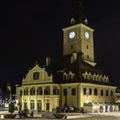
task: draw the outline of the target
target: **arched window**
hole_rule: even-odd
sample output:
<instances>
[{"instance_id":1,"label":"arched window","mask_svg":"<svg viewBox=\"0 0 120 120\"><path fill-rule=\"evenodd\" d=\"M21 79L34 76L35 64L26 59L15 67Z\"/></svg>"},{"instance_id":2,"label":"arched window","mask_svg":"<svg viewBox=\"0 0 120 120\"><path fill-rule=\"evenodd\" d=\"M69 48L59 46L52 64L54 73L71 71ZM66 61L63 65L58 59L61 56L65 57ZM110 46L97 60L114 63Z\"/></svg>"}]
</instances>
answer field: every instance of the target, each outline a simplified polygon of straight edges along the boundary
<instances>
[{"instance_id":1,"label":"arched window","mask_svg":"<svg viewBox=\"0 0 120 120\"><path fill-rule=\"evenodd\" d=\"M106 95L107 97L109 93L107 89L106 91Z\"/></svg>"},{"instance_id":2,"label":"arched window","mask_svg":"<svg viewBox=\"0 0 120 120\"><path fill-rule=\"evenodd\" d=\"M67 75L63 75L63 80L66 80L67 79Z\"/></svg>"},{"instance_id":3,"label":"arched window","mask_svg":"<svg viewBox=\"0 0 120 120\"><path fill-rule=\"evenodd\" d=\"M37 90L37 95L42 95L43 94L42 87L39 87Z\"/></svg>"},{"instance_id":4,"label":"arched window","mask_svg":"<svg viewBox=\"0 0 120 120\"><path fill-rule=\"evenodd\" d=\"M104 74L103 78L103 82L106 82L106 76Z\"/></svg>"},{"instance_id":5,"label":"arched window","mask_svg":"<svg viewBox=\"0 0 120 120\"><path fill-rule=\"evenodd\" d=\"M73 79L73 74L70 70L68 74L68 78L69 80Z\"/></svg>"},{"instance_id":6,"label":"arched window","mask_svg":"<svg viewBox=\"0 0 120 120\"><path fill-rule=\"evenodd\" d=\"M35 95L35 88L34 87L30 89L30 95Z\"/></svg>"},{"instance_id":7,"label":"arched window","mask_svg":"<svg viewBox=\"0 0 120 120\"><path fill-rule=\"evenodd\" d=\"M63 80L67 80L67 73L65 71L63 74Z\"/></svg>"},{"instance_id":8,"label":"arched window","mask_svg":"<svg viewBox=\"0 0 120 120\"><path fill-rule=\"evenodd\" d=\"M99 74L97 74L96 77L96 81L99 81Z\"/></svg>"},{"instance_id":9,"label":"arched window","mask_svg":"<svg viewBox=\"0 0 120 120\"><path fill-rule=\"evenodd\" d=\"M24 90L24 95L28 95L28 89L27 86Z\"/></svg>"},{"instance_id":10,"label":"arched window","mask_svg":"<svg viewBox=\"0 0 120 120\"><path fill-rule=\"evenodd\" d=\"M100 81L102 81L102 75L100 75L99 78Z\"/></svg>"},{"instance_id":11,"label":"arched window","mask_svg":"<svg viewBox=\"0 0 120 120\"><path fill-rule=\"evenodd\" d=\"M50 95L50 87L48 85L44 90L44 94L46 95Z\"/></svg>"},{"instance_id":12,"label":"arched window","mask_svg":"<svg viewBox=\"0 0 120 120\"><path fill-rule=\"evenodd\" d=\"M53 95L59 95L59 90L55 85L53 88Z\"/></svg>"},{"instance_id":13,"label":"arched window","mask_svg":"<svg viewBox=\"0 0 120 120\"><path fill-rule=\"evenodd\" d=\"M92 78L92 75L90 71L88 75L89 76L89 80L93 79Z\"/></svg>"},{"instance_id":14,"label":"arched window","mask_svg":"<svg viewBox=\"0 0 120 120\"><path fill-rule=\"evenodd\" d=\"M84 74L84 78L87 79L87 73L88 75L87 70Z\"/></svg>"},{"instance_id":15,"label":"arched window","mask_svg":"<svg viewBox=\"0 0 120 120\"><path fill-rule=\"evenodd\" d=\"M98 92L96 87L94 90L94 95L95 95L99 94L96 92Z\"/></svg>"},{"instance_id":16,"label":"arched window","mask_svg":"<svg viewBox=\"0 0 120 120\"><path fill-rule=\"evenodd\" d=\"M96 73L94 73L93 76L93 80L96 80Z\"/></svg>"},{"instance_id":17,"label":"arched window","mask_svg":"<svg viewBox=\"0 0 120 120\"><path fill-rule=\"evenodd\" d=\"M110 82L109 81L109 77L107 75L106 79L106 83Z\"/></svg>"}]
</instances>

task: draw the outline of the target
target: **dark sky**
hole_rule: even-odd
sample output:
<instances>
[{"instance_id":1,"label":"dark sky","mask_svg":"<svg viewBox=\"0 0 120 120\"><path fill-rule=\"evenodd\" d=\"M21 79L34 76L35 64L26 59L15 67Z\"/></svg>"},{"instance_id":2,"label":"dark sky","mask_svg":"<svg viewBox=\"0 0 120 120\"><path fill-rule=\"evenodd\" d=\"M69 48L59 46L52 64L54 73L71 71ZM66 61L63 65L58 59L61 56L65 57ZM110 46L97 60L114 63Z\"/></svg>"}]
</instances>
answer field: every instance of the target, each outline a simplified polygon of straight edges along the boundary
<instances>
[{"instance_id":1,"label":"dark sky","mask_svg":"<svg viewBox=\"0 0 120 120\"><path fill-rule=\"evenodd\" d=\"M28 0L19 0L5 1L3 0L0 4L0 43L1 41L0 48L0 81L7 82L12 82L16 83L20 81L28 71L29 67L33 67L37 60L42 67L46 56L50 56L54 59L62 56L62 43L63 39L62 28L67 26L70 19L75 0L55 0L57 1L45 0L34 1ZM120 13L119 0L114 1L112 0L82 0L83 6L90 26L95 29L94 33L95 53L95 59L101 69L102 68L105 73L109 75L111 81L115 82L119 82L120 54L120 46L119 48L120 42Z\"/></svg>"}]
</instances>

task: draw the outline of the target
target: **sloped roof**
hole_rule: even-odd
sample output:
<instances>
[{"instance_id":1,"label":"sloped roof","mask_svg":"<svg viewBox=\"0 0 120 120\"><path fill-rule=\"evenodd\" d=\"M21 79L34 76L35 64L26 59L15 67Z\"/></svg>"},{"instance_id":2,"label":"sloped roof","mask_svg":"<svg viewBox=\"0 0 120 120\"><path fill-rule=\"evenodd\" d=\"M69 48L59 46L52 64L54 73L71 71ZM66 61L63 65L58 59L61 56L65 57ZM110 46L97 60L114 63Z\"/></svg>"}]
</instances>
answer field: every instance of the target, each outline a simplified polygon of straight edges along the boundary
<instances>
[{"instance_id":1,"label":"sloped roof","mask_svg":"<svg viewBox=\"0 0 120 120\"><path fill-rule=\"evenodd\" d=\"M91 72L92 74L96 73L97 74L102 74L102 75L104 74L102 70L95 67L89 64L82 60L81 55L80 57L79 53L77 59L73 62L71 64L71 55L67 55L62 57L62 58L57 61L53 63L51 63L51 66L47 67L48 70L48 67L50 71L50 68L53 75L54 82L60 83L64 82L63 80L63 76L57 73L62 73L64 72L69 73L67 72L72 71L72 73L75 73L75 76L73 80L67 81L68 82L76 82L80 81L79 82L83 80L81 79L84 79L82 75L83 72L84 74L87 70L87 72Z\"/></svg>"},{"instance_id":2,"label":"sloped roof","mask_svg":"<svg viewBox=\"0 0 120 120\"><path fill-rule=\"evenodd\" d=\"M37 63L31 70L31 71L42 70L44 68L39 67L39 65Z\"/></svg>"}]
</instances>

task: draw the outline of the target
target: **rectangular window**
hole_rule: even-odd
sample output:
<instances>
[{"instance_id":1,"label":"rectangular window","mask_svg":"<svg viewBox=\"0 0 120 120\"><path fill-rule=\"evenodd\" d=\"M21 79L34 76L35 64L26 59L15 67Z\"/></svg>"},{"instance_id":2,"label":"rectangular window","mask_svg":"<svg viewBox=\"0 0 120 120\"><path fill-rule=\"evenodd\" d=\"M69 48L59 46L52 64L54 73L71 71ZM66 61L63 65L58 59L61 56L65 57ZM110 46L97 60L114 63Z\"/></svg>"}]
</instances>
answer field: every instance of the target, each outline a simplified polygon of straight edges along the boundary
<instances>
[{"instance_id":1,"label":"rectangular window","mask_svg":"<svg viewBox=\"0 0 120 120\"><path fill-rule=\"evenodd\" d=\"M110 95L113 96L113 92L112 89Z\"/></svg>"},{"instance_id":2,"label":"rectangular window","mask_svg":"<svg viewBox=\"0 0 120 120\"><path fill-rule=\"evenodd\" d=\"M101 90L101 96L103 96L103 90Z\"/></svg>"},{"instance_id":3,"label":"rectangular window","mask_svg":"<svg viewBox=\"0 0 120 120\"><path fill-rule=\"evenodd\" d=\"M86 47L88 50L88 45Z\"/></svg>"},{"instance_id":4,"label":"rectangular window","mask_svg":"<svg viewBox=\"0 0 120 120\"><path fill-rule=\"evenodd\" d=\"M63 92L64 96L67 96L68 92L67 94L67 89L64 89Z\"/></svg>"},{"instance_id":5,"label":"rectangular window","mask_svg":"<svg viewBox=\"0 0 120 120\"><path fill-rule=\"evenodd\" d=\"M97 96L98 92L96 87L94 90L94 95Z\"/></svg>"},{"instance_id":6,"label":"rectangular window","mask_svg":"<svg viewBox=\"0 0 120 120\"><path fill-rule=\"evenodd\" d=\"M89 95L92 95L92 89L89 89Z\"/></svg>"},{"instance_id":7,"label":"rectangular window","mask_svg":"<svg viewBox=\"0 0 120 120\"><path fill-rule=\"evenodd\" d=\"M86 95L86 88L84 88L83 91L83 95Z\"/></svg>"},{"instance_id":8,"label":"rectangular window","mask_svg":"<svg viewBox=\"0 0 120 120\"><path fill-rule=\"evenodd\" d=\"M76 88L72 88L71 90L71 94L74 95L76 95Z\"/></svg>"},{"instance_id":9,"label":"rectangular window","mask_svg":"<svg viewBox=\"0 0 120 120\"><path fill-rule=\"evenodd\" d=\"M108 96L108 90L106 90L106 96Z\"/></svg>"},{"instance_id":10,"label":"rectangular window","mask_svg":"<svg viewBox=\"0 0 120 120\"><path fill-rule=\"evenodd\" d=\"M39 78L39 72L34 72L33 74L33 78L34 80L38 80Z\"/></svg>"}]
</instances>

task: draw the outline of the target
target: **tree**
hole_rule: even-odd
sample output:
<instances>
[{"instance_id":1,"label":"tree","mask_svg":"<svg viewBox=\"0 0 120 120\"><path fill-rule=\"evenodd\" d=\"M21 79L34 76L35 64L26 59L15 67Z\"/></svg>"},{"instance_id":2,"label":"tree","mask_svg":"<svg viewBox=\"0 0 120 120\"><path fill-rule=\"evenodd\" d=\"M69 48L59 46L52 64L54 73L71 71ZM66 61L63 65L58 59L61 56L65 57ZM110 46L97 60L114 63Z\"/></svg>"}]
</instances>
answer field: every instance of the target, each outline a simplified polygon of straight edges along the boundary
<instances>
[{"instance_id":1,"label":"tree","mask_svg":"<svg viewBox=\"0 0 120 120\"><path fill-rule=\"evenodd\" d=\"M9 112L12 114L14 111L14 106L13 102L10 102L9 105Z\"/></svg>"}]
</instances>

